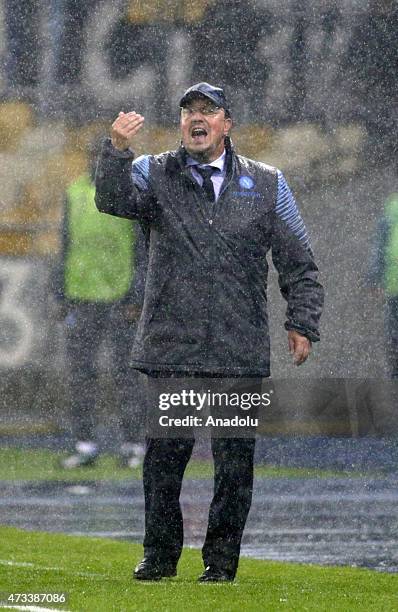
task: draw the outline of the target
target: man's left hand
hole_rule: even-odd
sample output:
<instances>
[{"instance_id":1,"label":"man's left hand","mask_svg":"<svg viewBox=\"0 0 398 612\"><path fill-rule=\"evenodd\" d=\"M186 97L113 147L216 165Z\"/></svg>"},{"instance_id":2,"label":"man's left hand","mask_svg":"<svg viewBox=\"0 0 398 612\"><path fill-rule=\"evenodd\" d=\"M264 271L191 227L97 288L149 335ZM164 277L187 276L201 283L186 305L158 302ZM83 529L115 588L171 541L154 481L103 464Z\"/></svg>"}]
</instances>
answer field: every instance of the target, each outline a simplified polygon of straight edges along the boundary
<instances>
[{"instance_id":1,"label":"man's left hand","mask_svg":"<svg viewBox=\"0 0 398 612\"><path fill-rule=\"evenodd\" d=\"M294 363L298 366L304 363L308 357L310 353L311 349L311 344L310 340L306 337L300 334L295 330L288 330L288 339L289 351L293 358Z\"/></svg>"}]
</instances>

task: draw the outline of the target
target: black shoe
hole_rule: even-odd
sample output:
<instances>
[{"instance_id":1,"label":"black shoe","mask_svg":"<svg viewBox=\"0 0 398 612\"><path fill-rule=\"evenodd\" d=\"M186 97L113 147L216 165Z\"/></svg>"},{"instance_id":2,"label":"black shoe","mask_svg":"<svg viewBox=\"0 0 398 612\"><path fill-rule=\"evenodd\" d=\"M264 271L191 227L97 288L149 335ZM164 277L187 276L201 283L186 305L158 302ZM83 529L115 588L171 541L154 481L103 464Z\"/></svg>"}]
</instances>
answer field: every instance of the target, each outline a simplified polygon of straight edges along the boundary
<instances>
[{"instance_id":1,"label":"black shoe","mask_svg":"<svg viewBox=\"0 0 398 612\"><path fill-rule=\"evenodd\" d=\"M137 566L134 571L133 576L135 579L142 580L159 580L165 577L173 577L177 575L176 566L169 563L160 562L157 560L152 559L148 557L144 557L144 558Z\"/></svg>"},{"instance_id":2,"label":"black shoe","mask_svg":"<svg viewBox=\"0 0 398 612\"><path fill-rule=\"evenodd\" d=\"M231 573L223 569L219 568L215 566L208 565L205 570L198 580L200 582L232 582L234 579L234 575L231 575Z\"/></svg>"}]
</instances>

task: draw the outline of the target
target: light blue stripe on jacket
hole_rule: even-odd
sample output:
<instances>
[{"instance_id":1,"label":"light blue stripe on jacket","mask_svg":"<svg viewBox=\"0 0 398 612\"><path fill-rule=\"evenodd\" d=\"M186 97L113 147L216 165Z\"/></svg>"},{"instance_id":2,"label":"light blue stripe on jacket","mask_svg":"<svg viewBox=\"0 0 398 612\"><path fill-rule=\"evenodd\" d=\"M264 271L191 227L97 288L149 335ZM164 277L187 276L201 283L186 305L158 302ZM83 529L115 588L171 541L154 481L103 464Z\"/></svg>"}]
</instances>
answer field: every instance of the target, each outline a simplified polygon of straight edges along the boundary
<instances>
[{"instance_id":1,"label":"light blue stripe on jacket","mask_svg":"<svg viewBox=\"0 0 398 612\"><path fill-rule=\"evenodd\" d=\"M299 212L293 195L282 172L277 169L278 183L278 190L276 208L276 212L280 218L284 221L291 230L299 239L310 252L311 250L310 243L306 228L302 218Z\"/></svg>"}]
</instances>

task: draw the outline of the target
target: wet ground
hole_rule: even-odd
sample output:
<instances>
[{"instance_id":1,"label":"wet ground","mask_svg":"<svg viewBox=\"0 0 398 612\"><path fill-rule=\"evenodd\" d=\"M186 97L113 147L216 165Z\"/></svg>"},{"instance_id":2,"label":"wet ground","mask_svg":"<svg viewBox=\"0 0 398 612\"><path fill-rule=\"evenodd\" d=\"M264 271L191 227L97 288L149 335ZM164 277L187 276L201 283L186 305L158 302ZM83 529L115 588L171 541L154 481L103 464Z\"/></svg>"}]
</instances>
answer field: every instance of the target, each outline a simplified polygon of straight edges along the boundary
<instances>
[{"instance_id":1,"label":"wet ground","mask_svg":"<svg viewBox=\"0 0 398 612\"><path fill-rule=\"evenodd\" d=\"M243 541L242 554L265 559L322 564L359 566L398 573L398 478L282 479L256 479L254 499ZM55 531L73 534L129 539L138 542L142 540L144 521L144 504L142 486L139 481L116 483L32 483L0 482L0 523L28 529ZM212 482L208 480L187 480L183 486L182 501L185 523L185 545L200 547L203 541L212 489Z\"/></svg>"}]
</instances>

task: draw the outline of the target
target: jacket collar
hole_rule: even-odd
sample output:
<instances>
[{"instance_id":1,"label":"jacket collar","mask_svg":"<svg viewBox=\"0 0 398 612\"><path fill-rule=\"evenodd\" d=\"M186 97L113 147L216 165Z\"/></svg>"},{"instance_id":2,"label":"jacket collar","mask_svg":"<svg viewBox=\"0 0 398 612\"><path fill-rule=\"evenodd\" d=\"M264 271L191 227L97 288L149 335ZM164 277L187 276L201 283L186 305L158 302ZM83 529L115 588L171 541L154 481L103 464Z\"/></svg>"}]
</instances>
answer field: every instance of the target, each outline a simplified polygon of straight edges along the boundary
<instances>
[{"instance_id":1,"label":"jacket collar","mask_svg":"<svg viewBox=\"0 0 398 612\"><path fill-rule=\"evenodd\" d=\"M168 157L166 163L166 171L173 173L177 172L187 174L186 162L188 155L182 143L178 150L171 153ZM236 167L237 160L232 141L228 135L225 139L226 158L225 163L226 173L226 177L230 177Z\"/></svg>"}]
</instances>

